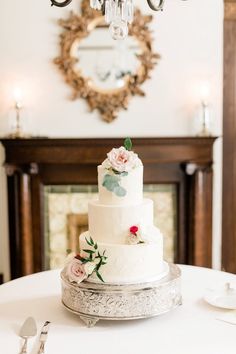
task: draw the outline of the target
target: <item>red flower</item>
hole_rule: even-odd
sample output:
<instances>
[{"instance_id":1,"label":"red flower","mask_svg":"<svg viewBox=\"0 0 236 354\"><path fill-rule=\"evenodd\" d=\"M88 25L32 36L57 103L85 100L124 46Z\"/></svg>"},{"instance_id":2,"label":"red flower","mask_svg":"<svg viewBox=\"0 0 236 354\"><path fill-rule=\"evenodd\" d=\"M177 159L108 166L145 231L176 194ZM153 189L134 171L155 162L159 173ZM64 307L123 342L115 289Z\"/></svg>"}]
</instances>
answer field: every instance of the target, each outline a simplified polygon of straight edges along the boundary
<instances>
[{"instance_id":1,"label":"red flower","mask_svg":"<svg viewBox=\"0 0 236 354\"><path fill-rule=\"evenodd\" d=\"M137 226L133 226L131 227L130 228L130 233L135 234L138 232L138 227Z\"/></svg>"}]
</instances>

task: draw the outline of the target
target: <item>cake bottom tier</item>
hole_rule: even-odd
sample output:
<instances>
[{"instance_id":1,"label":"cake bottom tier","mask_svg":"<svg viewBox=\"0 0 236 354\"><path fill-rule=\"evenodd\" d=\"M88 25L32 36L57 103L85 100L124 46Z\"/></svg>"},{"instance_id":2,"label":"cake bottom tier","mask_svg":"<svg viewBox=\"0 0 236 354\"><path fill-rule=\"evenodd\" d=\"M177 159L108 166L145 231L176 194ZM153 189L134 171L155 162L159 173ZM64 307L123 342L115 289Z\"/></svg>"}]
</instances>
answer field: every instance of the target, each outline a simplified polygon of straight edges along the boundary
<instances>
[{"instance_id":1,"label":"cake bottom tier","mask_svg":"<svg viewBox=\"0 0 236 354\"><path fill-rule=\"evenodd\" d=\"M161 233L160 236L154 240L156 242L133 245L129 245L113 244L97 242L99 252L101 253L105 251L107 258L107 264L102 266L99 271L105 283L116 284L123 284L140 283L155 280L165 275L168 270L165 263L163 261L163 239ZM89 237L89 232L83 232L80 237L80 254L87 257L87 253L83 253L83 249L89 249L88 245L86 241ZM99 281L96 274L92 274L88 279L88 281L94 282Z\"/></svg>"}]
</instances>

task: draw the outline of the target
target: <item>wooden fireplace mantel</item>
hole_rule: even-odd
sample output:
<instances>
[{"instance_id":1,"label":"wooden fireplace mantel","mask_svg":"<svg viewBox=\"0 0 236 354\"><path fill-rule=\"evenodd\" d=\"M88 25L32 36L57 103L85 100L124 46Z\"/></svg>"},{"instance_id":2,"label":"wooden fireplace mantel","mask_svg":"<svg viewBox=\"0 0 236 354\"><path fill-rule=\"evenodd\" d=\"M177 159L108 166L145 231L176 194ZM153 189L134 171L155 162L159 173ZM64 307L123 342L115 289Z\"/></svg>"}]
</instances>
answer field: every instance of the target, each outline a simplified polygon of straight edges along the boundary
<instances>
[{"instance_id":1,"label":"wooden fireplace mantel","mask_svg":"<svg viewBox=\"0 0 236 354\"><path fill-rule=\"evenodd\" d=\"M44 270L44 239L43 186L53 184L59 185L74 184L97 184L97 165L103 161L107 153L112 147L123 145L123 139L58 139L38 138L36 139L1 139L6 154L5 165L8 178L8 197L11 274L13 278L39 271ZM178 208L177 243L175 258L177 262L211 267L212 229L212 177L213 145L216 137L203 138L197 137L173 137L169 138L136 138L132 139L135 150L141 158L145 166L144 183L176 183L178 193Z\"/></svg>"}]
</instances>

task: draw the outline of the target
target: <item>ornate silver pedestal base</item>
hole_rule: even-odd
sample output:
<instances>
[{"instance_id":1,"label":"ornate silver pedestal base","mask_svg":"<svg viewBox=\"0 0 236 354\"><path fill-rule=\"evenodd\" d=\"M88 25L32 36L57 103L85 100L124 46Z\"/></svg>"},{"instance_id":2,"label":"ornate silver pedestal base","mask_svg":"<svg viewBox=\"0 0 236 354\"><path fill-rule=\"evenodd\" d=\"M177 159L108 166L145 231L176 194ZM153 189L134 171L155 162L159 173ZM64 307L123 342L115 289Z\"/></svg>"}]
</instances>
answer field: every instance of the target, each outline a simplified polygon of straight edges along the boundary
<instances>
[{"instance_id":1,"label":"ornate silver pedestal base","mask_svg":"<svg viewBox=\"0 0 236 354\"><path fill-rule=\"evenodd\" d=\"M127 320L145 318L156 316L169 311L180 305L182 300L180 285L180 280L181 272L177 265L169 264L169 272L167 276L157 281L149 282L140 284L120 285L115 285L91 283L85 281L77 285L69 282L63 272L61 273L62 285L62 303L68 310L79 315L81 319L85 322L88 327L94 326L99 319L110 320Z\"/></svg>"}]
</instances>

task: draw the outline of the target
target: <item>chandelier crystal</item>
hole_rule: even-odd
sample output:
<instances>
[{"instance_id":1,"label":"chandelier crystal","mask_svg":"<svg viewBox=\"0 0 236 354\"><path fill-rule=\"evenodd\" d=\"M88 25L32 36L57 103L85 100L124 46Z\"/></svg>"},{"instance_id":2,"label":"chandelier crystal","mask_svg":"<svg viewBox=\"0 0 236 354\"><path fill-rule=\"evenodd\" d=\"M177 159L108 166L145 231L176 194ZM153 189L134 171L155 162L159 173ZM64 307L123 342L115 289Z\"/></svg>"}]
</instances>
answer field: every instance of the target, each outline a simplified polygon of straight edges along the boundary
<instances>
[{"instance_id":1,"label":"chandelier crystal","mask_svg":"<svg viewBox=\"0 0 236 354\"><path fill-rule=\"evenodd\" d=\"M109 28L112 38L116 40L125 38L128 34L128 24L132 23L134 16L134 7L133 0L90 0L90 6L94 9L103 11L105 18L106 23L110 24Z\"/></svg>"}]
</instances>

